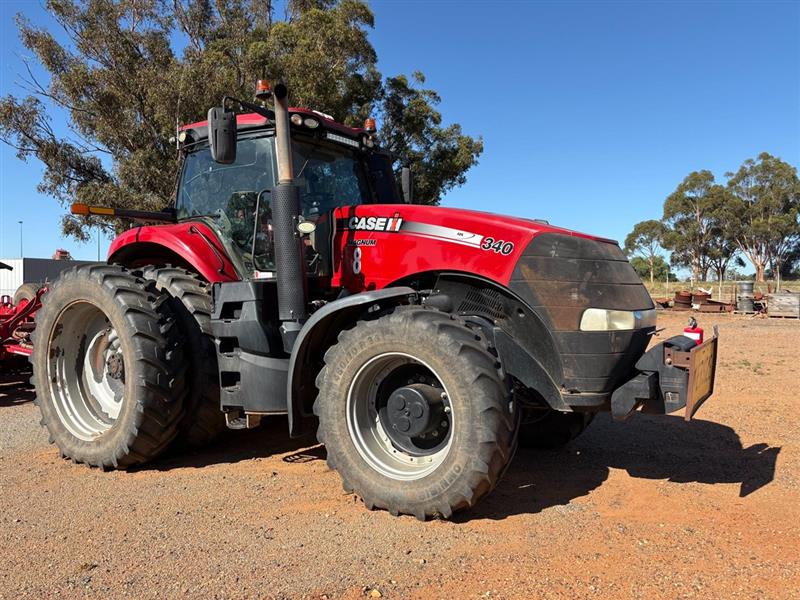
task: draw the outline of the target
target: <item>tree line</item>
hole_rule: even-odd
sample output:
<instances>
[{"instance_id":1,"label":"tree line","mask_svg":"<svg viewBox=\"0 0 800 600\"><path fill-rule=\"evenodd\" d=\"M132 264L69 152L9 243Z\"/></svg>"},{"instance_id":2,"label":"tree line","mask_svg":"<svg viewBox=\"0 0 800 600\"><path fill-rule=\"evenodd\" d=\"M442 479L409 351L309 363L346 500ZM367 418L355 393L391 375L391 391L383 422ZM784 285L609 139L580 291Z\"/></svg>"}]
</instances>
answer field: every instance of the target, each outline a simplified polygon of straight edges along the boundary
<instances>
[{"instance_id":1,"label":"tree line","mask_svg":"<svg viewBox=\"0 0 800 600\"><path fill-rule=\"evenodd\" d=\"M270 0L47 0L46 8L58 25L52 31L18 14L17 23L21 42L35 59L22 74L22 94L0 98L0 139L15 148L20 160L37 159L45 165L39 191L53 196L64 205L74 202L142 210L163 209L172 194L179 155L170 140L178 125L204 119L208 109L227 95L250 99L257 79L284 80L289 86L292 104L320 110L349 125L361 125L368 116L378 117L380 144L393 153L397 171L402 165L413 168L417 197L434 204L451 188L465 183L466 172L476 164L483 148L482 140L465 134L458 123L445 125L438 109L440 95L425 86L424 74L384 76L377 69L378 55L367 37L375 18L367 4L359 0L290 0L280 3L280 16ZM61 224L65 234L87 240L91 225L107 227L107 223L66 214ZM66 133L53 125L54 107L67 114Z\"/></svg>"},{"instance_id":2,"label":"tree line","mask_svg":"<svg viewBox=\"0 0 800 600\"><path fill-rule=\"evenodd\" d=\"M720 282L733 264L744 265L740 257L745 257L754 267L756 281L763 282L768 268L780 287L780 279L800 263L800 180L795 166L765 152L754 159L746 159L736 172L725 173L726 182L718 182L709 170L691 172L664 201L662 219L638 222L626 238L624 248L639 272L650 278L651 283L669 273L669 267L663 257L663 251L670 252L670 266L691 268L691 286L696 288L698 281L707 281L710 272Z\"/></svg>"}]
</instances>

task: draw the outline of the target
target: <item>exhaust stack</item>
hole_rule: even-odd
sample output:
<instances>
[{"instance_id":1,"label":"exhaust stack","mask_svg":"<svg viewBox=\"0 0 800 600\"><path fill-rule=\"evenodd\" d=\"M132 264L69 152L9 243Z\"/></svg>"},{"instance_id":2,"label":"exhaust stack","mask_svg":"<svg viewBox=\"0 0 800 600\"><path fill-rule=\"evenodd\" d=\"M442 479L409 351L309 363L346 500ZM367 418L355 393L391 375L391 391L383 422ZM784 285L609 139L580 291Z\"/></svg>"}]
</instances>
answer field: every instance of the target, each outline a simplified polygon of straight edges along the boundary
<instances>
[{"instance_id":1,"label":"exhaust stack","mask_svg":"<svg viewBox=\"0 0 800 600\"><path fill-rule=\"evenodd\" d=\"M288 110L288 90L284 84L278 83L273 90L274 104L276 152L278 175L278 183L272 190L272 209L277 279L278 308L284 349L287 353L291 353L294 342L308 315L305 267L302 242L296 232L297 225L300 215L300 205L299 192L294 183L294 178Z\"/></svg>"}]
</instances>

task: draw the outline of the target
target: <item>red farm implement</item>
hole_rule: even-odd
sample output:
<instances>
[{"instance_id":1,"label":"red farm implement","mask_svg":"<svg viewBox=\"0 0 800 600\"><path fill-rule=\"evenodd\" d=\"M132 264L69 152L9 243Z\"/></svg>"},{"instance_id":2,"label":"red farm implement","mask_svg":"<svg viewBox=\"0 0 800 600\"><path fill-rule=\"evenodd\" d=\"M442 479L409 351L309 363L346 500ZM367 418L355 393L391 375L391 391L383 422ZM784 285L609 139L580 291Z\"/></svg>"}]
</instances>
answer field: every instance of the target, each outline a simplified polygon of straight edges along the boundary
<instances>
[{"instance_id":1,"label":"red farm implement","mask_svg":"<svg viewBox=\"0 0 800 600\"><path fill-rule=\"evenodd\" d=\"M26 284L18 289L14 297L7 295L0 296L0 370L4 370L9 366L16 363L19 356L27 358L32 353L33 347L31 339L31 334L35 326L34 319L35 313L41 306L41 298L47 291L46 287L37 287ZM11 270L10 266L0 262L0 268ZM25 360L22 364L28 364Z\"/></svg>"}]
</instances>

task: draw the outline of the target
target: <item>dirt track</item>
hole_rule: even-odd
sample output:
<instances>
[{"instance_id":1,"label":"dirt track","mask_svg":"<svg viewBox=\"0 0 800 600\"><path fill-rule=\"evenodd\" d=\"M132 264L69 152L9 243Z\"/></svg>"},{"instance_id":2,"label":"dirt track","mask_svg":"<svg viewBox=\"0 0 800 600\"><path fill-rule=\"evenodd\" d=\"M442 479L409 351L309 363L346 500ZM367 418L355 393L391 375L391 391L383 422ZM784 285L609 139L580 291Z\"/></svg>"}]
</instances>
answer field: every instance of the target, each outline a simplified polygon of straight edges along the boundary
<instances>
[{"instance_id":1,"label":"dirt track","mask_svg":"<svg viewBox=\"0 0 800 600\"><path fill-rule=\"evenodd\" d=\"M231 434L204 452L167 456L143 471L105 473L61 460L40 429L30 390L12 377L0 380L0 597L209 597L409 598L604 597L800 598L800 429L797 363L800 322L723 316L702 318L705 328L719 321L722 337L717 392L688 425L680 416L652 417L637 415L624 425L602 415L579 440L558 451L520 451L500 487L476 508L453 522L421 522L368 511L351 496L342 493L338 475L326 470L323 448L285 439L285 421L276 419L257 431ZM662 316L667 335L681 330L684 315Z\"/></svg>"}]
</instances>

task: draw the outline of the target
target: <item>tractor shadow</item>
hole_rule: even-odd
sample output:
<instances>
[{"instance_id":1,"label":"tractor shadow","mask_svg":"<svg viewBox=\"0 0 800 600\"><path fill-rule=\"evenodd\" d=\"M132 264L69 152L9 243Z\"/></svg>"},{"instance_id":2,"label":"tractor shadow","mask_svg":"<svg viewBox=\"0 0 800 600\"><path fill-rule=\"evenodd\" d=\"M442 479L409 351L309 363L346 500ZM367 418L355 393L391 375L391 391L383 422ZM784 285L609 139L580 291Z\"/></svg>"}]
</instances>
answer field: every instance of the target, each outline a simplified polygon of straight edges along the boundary
<instances>
[{"instance_id":1,"label":"tractor shadow","mask_svg":"<svg viewBox=\"0 0 800 600\"><path fill-rule=\"evenodd\" d=\"M631 477L680 483L738 483L740 497L748 496L773 481L780 448L758 443L745 448L733 428L708 421L696 420L686 423L681 417L634 415L635 423L616 423L606 414L601 414L583 435L565 447L555 450L520 449L497 489L473 508L456 515L453 520L460 522L484 519L499 520L518 514L534 514L555 506L568 506L574 499L587 495L606 481L612 468L625 470ZM286 417L269 417L256 429L241 431L228 431L212 444L199 450L175 449L136 470L140 471L197 468L278 456L286 463L301 464L326 459L325 450L312 435L296 439L289 439Z\"/></svg>"},{"instance_id":2,"label":"tractor shadow","mask_svg":"<svg viewBox=\"0 0 800 600\"><path fill-rule=\"evenodd\" d=\"M735 431L730 427L703 420L684 421L682 417L634 415L635 423L616 423L606 414L601 414L583 435L568 445L558 450L519 449L512 464L496 490L458 520L499 519L522 513L537 513L549 507L567 505L574 499L587 494L605 482L612 468L625 470L631 477L683 483L740 483L739 496L744 497L769 484L774 478L777 456L782 448L760 443L744 448Z\"/></svg>"},{"instance_id":3,"label":"tractor shadow","mask_svg":"<svg viewBox=\"0 0 800 600\"><path fill-rule=\"evenodd\" d=\"M30 368L23 368L13 371L4 370L0 374L0 408L11 407L28 403L33 401L35 397L34 388L29 382L32 373Z\"/></svg>"},{"instance_id":4,"label":"tractor shadow","mask_svg":"<svg viewBox=\"0 0 800 600\"><path fill-rule=\"evenodd\" d=\"M261 458L284 455L282 460L287 463L303 463L325 459L324 447L318 444L313 434L295 439L289 438L287 418L279 416L265 418L259 426L253 429L240 431L226 430L213 443L198 449L175 448L170 450L159 458L136 469L140 471L154 470L165 471L183 468L202 468L212 465L231 464Z\"/></svg>"}]
</instances>

